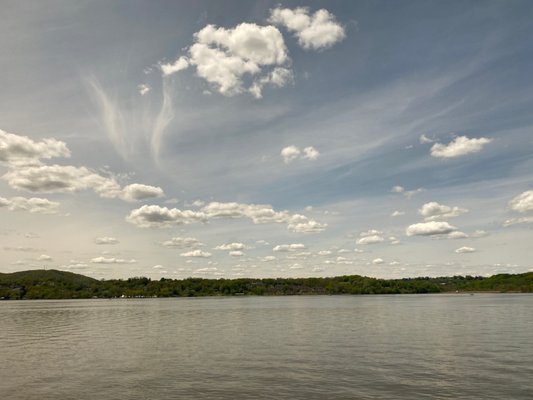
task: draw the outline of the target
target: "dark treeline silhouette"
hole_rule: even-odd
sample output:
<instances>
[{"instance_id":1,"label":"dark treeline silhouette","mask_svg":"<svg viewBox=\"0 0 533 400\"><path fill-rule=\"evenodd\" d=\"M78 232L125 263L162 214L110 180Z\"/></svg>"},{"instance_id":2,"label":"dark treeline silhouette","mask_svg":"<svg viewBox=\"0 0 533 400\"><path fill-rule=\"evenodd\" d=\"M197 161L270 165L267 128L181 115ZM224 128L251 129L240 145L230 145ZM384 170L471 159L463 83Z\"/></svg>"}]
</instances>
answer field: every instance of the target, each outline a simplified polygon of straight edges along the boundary
<instances>
[{"instance_id":1,"label":"dark treeline silhouette","mask_svg":"<svg viewBox=\"0 0 533 400\"><path fill-rule=\"evenodd\" d=\"M54 270L30 270L0 275L0 299L75 299L131 297L185 297L208 296L265 295L328 295L351 294L409 294L455 292L533 292L533 272L520 274L500 274L486 278L482 277L462 276L430 278L426 277L398 279L379 279L355 275L321 278L213 279L191 278L180 280L167 279L153 280L142 277L124 279L99 280L69 272Z\"/></svg>"}]
</instances>

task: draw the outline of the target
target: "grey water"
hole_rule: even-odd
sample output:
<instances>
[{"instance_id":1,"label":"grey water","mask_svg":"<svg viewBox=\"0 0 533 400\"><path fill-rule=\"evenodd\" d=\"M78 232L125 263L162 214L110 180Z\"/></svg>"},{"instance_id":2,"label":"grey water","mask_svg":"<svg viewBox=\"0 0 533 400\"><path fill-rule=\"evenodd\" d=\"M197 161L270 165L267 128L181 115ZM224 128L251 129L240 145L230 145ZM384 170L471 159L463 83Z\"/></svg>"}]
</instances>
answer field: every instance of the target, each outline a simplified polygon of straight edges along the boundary
<instances>
[{"instance_id":1,"label":"grey water","mask_svg":"<svg viewBox=\"0 0 533 400\"><path fill-rule=\"evenodd\" d=\"M533 295L506 294L466 295L318 296L42 301L0 301L0 398L5 399L308 399L533 399Z\"/></svg>"}]
</instances>

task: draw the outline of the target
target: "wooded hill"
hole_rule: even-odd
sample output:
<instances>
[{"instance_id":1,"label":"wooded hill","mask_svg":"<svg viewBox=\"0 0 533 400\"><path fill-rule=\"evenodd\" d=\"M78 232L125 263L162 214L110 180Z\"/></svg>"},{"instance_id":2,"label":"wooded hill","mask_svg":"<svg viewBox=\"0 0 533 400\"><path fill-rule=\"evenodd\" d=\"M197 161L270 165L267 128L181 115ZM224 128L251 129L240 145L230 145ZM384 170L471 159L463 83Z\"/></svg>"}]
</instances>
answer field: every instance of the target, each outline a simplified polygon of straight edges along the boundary
<instances>
[{"instance_id":1,"label":"wooded hill","mask_svg":"<svg viewBox=\"0 0 533 400\"><path fill-rule=\"evenodd\" d=\"M99 280L69 272L54 270L32 270L5 274L0 273L0 299L73 299L96 298L137 297L182 297L205 296L262 295L327 295L350 294L404 294L458 292L533 292L533 272L518 274L499 274L487 278L481 277L463 276L431 278L426 277L397 279L379 279L355 275L323 278L225 279L213 279L191 278L180 280L167 279L153 280L144 277L125 279Z\"/></svg>"}]
</instances>

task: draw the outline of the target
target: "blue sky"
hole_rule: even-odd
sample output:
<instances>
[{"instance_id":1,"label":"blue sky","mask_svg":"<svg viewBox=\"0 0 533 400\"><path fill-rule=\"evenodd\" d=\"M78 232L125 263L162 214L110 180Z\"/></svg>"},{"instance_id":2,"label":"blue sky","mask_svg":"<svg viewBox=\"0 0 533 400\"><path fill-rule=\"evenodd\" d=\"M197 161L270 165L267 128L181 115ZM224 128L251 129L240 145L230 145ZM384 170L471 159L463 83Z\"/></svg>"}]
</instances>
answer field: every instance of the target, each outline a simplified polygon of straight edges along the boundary
<instances>
[{"instance_id":1,"label":"blue sky","mask_svg":"<svg viewBox=\"0 0 533 400\"><path fill-rule=\"evenodd\" d=\"M190 276L223 277L327 276L349 274L388 277L466 274L485 275L531 271L533 204L532 24L533 4L528 1L412 1L242 2L48 1L31 4L9 1L3 5L4 22L0 28L2 98L0 102L0 206L1 272L38 268L58 268L101 278L139 276L181 278Z\"/></svg>"}]
</instances>

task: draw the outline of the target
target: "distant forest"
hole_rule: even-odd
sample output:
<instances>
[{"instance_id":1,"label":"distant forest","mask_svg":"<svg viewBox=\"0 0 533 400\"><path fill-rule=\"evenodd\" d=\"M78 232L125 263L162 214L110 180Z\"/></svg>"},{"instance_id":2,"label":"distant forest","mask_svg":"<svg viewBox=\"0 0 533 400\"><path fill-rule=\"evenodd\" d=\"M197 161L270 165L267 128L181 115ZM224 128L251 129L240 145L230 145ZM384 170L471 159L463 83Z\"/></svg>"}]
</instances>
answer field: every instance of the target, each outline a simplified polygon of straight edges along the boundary
<instances>
[{"instance_id":1,"label":"distant forest","mask_svg":"<svg viewBox=\"0 0 533 400\"><path fill-rule=\"evenodd\" d=\"M110 298L181 297L250 295L254 296L271 295L306 295L375 294L410 294L460 292L533 292L533 272L518 274L503 274L486 277L459 276L432 278L427 277L396 279L379 279L355 275L323 278L227 279L213 279L189 278L181 280L165 279L153 280L142 277L126 279L99 280L69 272L54 270L31 270L0 275L0 300L37 299L69 299Z\"/></svg>"}]
</instances>

